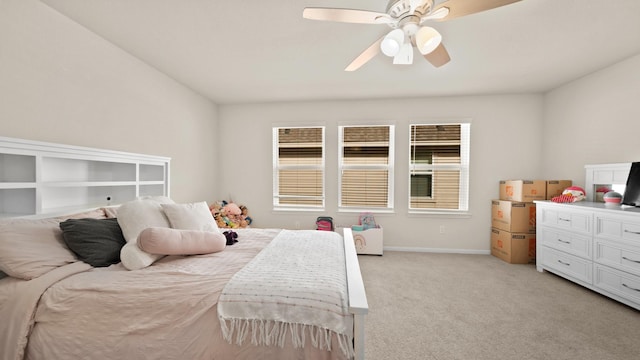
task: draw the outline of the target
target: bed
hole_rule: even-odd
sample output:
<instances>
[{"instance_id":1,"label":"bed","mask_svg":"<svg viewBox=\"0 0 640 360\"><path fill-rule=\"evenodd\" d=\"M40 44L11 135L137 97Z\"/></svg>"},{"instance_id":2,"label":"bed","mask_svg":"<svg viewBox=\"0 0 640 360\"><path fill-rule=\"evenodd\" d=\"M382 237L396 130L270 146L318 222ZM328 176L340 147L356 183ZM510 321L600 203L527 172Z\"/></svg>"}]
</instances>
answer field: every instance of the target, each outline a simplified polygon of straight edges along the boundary
<instances>
[{"instance_id":1,"label":"bed","mask_svg":"<svg viewBox=\"0 0 640 360\"><path fill-rule=\"evenodd\" d=\"M100 208L70 216L42 219L3 219L0 224L0 268L3 272L0 285L0 358L5 359L94 359L117 358L142 359L364 359L364 320L368 307L351 232L346 228L343 237L336 233L307 230L261 229L254 228L236 229L239 241L206 254L182 255L172 247L165 253L152 255L154 261L140 265L124 252L124 248L148 249L168 243L168 236L149 235L143 246L141 228L159 228L151 221L141 222L135 230L139 244L125 237L132 229L123 222L122 208ZM76 244L68 242L60 224L66 224L83 222L112 228L117 224L126 240L119 245L121 261L105 266L90 266L82 256L94 256L85 245L93 233L75 237ZM203 245L185 235L201 234L201 229L186 229L169 222L164 231L176 229L174 233L182 237L181 244ZM77 242L85 246L76 252ZM332 293L320 292L326 286ZM145 204L154 203L146 198Z\"/></svg>"}]
</instances>

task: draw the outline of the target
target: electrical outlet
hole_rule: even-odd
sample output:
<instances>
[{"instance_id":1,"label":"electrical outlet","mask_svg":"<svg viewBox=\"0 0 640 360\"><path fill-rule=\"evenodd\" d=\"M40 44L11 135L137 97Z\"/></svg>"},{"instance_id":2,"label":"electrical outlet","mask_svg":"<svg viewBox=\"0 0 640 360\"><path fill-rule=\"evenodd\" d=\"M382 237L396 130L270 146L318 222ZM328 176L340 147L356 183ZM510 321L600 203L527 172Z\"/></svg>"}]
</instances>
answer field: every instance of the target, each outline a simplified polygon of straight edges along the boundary
<instances>
[{"instance_id":1,"label":"electrical outlet","mask_svg":"<svg viewBox=\"0 0 640 360\"><path fill-rule=\"evenodd\" d=\"M444 225L440 225L440 226L439 230L440 234L444 234L445 232L445 227Z\"/></svg>"},{"instance_id":2,"label":"electrical outlet","mask_svg":"<svg viewBox=\"0 0 640 360\"><path fill-rule=\"evenodd\" d=\"M295 229L300 229L300 223L301 222L297 221L295 223Z\"/></svg>"}]
</instances>

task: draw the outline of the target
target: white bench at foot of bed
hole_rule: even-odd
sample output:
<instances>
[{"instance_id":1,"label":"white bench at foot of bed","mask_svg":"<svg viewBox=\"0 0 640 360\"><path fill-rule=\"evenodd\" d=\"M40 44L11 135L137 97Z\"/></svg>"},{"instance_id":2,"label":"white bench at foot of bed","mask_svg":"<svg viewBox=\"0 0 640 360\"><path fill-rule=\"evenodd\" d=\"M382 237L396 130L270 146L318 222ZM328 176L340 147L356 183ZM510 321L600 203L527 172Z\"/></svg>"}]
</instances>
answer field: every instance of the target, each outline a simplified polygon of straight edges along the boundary
<instances>
[{"instance_id":1,"label":"white bench at foot of bed","mask_svg":"<svg viewBox=\"0 0 640 360\"><path fill-rule=\"evenodd\" d=\"M364 343L365 335L364 322L365 316L368 312L368 305L363 281L360 269L352 232L350 228L345 228L343 234L344 240L347 281L349 304L349 312L353 314L354 318L354 341L355 359L364 360Z\"/></svg>"}]
</instances>

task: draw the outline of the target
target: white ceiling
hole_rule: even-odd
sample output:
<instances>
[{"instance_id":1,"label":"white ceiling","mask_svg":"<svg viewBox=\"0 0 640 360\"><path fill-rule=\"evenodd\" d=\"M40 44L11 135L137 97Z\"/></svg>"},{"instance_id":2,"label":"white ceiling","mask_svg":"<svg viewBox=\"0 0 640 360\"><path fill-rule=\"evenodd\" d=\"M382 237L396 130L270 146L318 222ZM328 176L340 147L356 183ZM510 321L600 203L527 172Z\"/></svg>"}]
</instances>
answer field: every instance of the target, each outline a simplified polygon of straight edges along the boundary
<instances>
[{"instance_id":1,"label":"white ceiling","mask_svg":"<svg viewBox=\"0 0 640 360\"><path fill-rule=\"evenodd\" d=\"M41 0L55 9L145 62L219 104L249 102L385 98L543 92L596 70L640 53L640 0L525 0L499 8L449 21L429 24L442 33L443 41L451 56L451 62L440 68L435 68L417 55L413 65L393 65L382 53L354 73L342 71L358 54L390 29L385 25L351 24L306 20L301 16L304 7L343 7L385 12L388 0L72 0Z\"/></svg>"}]
</instances>

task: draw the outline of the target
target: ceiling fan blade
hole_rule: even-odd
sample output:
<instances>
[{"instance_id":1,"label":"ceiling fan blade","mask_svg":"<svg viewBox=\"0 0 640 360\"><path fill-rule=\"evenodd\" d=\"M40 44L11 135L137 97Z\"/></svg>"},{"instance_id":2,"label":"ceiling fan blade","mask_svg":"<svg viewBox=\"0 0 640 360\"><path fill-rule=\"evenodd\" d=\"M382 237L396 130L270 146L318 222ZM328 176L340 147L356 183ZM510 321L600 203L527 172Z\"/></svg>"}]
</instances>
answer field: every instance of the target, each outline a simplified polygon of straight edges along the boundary
<instances>
[{"instance_id":1,"label":"ceiling fan blade","mask_svg":"<svg viewBox=\"0 0 640 360\"><path fill-rule=\"evenodd\" d=\"M507 5L517 2L522 0L449 0L440 4L433 9L432 13L438 11L438 9L445 7L449 9L448 15L440 19L433 19L437 21L445 21L464 16L488 10Z\"/></svg>"},{"instance_id":2,"label":"ceiling fan blade","mask_svg":"<svg viewBox=\"0 0 640 360\"><path fill-rule=\"evenodd\" d=\"M390 23L394 21L388 14L364 10L329 8L305 8L303 11L303 18L307 19L339 22L354 23L369 24Z\"/></svg>"},{"instance_id":3,"label":"ceiling fan blade","mask_svg":"<svg viewBox=\"0 0 640 360\"><path fill-rule=\"evenodd\" d=\"M374 57L380 52L380 45L382 41L386 35L376 41L365 50L348 65L345 69L345 71L355 71Z\"/></svg>"},{"instance_id":4,"label":"ceiling fan blade","mask_svg":"<svg viewBox=\"0 0 640 360\"><path fill-rule=\"evenodd\" d=\"M433 66L438 67L442 66L450 61L450 57L447 50L441 42L440 44L436 49L429 53L423 56L425 59L430 62Z\"/></svg>"}]
</instances>

